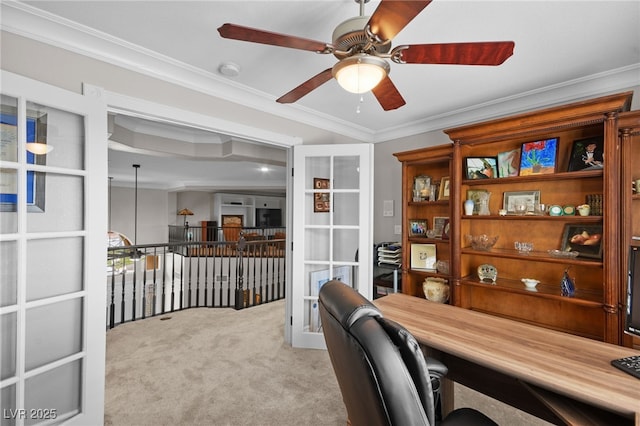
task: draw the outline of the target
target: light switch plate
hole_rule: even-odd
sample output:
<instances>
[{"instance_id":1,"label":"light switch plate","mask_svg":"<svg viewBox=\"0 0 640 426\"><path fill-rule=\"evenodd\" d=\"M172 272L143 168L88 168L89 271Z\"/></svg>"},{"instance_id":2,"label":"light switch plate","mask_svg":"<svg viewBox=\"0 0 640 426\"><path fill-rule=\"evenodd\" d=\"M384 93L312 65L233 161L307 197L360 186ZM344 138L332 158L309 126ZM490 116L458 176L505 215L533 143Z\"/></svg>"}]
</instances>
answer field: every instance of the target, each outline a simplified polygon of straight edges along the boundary
<instances>
[{"instance_id":1,"label":"light switch plate","mask_svg":"<svg viewBox=\"0 0 640 426\"><path fill-rule=\"evenodd\" d=\"M394 234L397 235L401 235L402 232L401 225L395 225L394 228Z\"/></svg>"},{"instance_id":2,"label":"light switch plate","mask_svg":"<svg viewBox=\"0 0 640 426\"><path fill-rule=\"evenodd\" d=\"M384 200L383 203L383 216L386 217L390 217L394 216L394 204L393 200Z\"/></svg>"}]
</instances>

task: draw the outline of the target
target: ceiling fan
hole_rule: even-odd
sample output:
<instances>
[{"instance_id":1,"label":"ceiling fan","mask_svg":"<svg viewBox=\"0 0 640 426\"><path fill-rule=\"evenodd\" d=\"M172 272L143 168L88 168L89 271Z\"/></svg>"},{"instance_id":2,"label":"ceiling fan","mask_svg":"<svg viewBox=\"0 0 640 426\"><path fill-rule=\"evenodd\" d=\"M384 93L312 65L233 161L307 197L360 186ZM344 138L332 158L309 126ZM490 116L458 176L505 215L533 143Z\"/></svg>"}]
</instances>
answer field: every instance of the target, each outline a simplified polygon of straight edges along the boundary
<instances>
[{"instance_id":1,"label":"ceiling fan","mask_svg":"<svg viewBox=\"0 0 640 426\"><path fill-rule=\"evenodd\" d=\"M390 66L387 59L399 64L500 65L513 54L514 41L450 43L401 45L391 49L391 40L414 18L429 4L432 0L382 0L371 16L364 16L364 4L370 0L355 0L360 6L360 14L339 24L333 32L332 43L328 43L226 23L217 29L221 36L225 38L310 51L322 54L333 54L339 61L334 66L319 73L279 98L278 103L293 103L334 77L345 90L356 93L372 92L384 110L393 110L405 105L405 101L389 77Z\"/></svg>"}]
</instances>

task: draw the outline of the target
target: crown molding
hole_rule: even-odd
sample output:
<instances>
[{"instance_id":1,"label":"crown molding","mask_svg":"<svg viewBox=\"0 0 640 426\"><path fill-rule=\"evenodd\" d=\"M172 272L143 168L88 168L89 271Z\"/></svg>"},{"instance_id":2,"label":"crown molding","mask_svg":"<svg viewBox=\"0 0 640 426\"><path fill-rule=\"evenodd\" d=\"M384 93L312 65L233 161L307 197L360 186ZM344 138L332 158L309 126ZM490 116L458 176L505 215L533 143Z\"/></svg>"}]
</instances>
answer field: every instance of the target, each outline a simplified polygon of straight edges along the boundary
<instances>
[{"instance_id":1,"label":"crown molding","mask_svg":"<svg viewBox=\"0 0 640 426\"><path fill-rule=\"evenodd\" d=\"M383 142L428 132L554 105L628 89L638 86L640 81L640 64L633 65L537 89L484 103L478 104L376 132L353 123L313 111L298 104L285 105L275 104L275 97L204 71L88 27L76 23L14 0L3 0L0 4L2 15L0 29L89 57L218 98L294 121L358 140L371 143Z\"/></svg>"}]
</instances>

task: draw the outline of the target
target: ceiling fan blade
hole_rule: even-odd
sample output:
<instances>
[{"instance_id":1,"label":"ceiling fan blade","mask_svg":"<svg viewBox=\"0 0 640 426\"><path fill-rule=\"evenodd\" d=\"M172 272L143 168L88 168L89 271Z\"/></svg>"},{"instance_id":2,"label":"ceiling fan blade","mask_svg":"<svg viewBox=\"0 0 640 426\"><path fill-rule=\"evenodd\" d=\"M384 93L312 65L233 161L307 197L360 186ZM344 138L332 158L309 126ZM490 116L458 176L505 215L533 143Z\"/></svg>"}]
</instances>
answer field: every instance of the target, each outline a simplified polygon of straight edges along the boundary
<instances>
[{"instance_id":1,"label":"ceiling fan blade","mask_svg":"<svg viewBox=\"0 0 640 426\"><path fill-rule=\"evenodd\" d=\"M377 35L383 42L392 39L414 18L427 6L431 3L432 0L408 0L404 1L396 0L382 0L378 7L370 18L368 23L372 33Z\"/></svg>"},{"instance_id":2,"label":"ceiling fan blade","mask_svg":"<svg viewBox=\"0 0 640 426\"><path fill-rule=\"evenodd\" d=\"M407 46L401 46L397 48L400 54L400 62L420 64L447 64L470 65L500 65L513 54L515 43L511 41L502 41L500 42L480 42L458 43L430 44L411 45Z\"/></svg>"},{"instance_id":3,"label":"ceiling fan blade","mask_svg":"<svg viewBox=\"0 0 640 426\"><path fill-rule=\"evenodd\" d=\"M322 42L288 35L270 32L228 23L226 23L217 29L221 36L225 38L271 45L311 51L321 53L330 53L327 44Z\"/></svg>"},{"instance_id":4,"label":"ceiling fan blade","mask_svg":"<svg viewBox=\"0 0 640 426\"><path fill-rule=\"evenodd\" d=\"M372 91L374 95L384 110L387 111L396 109L406 104L405 101L389 77L388 76L380 82Z\"/></svg>"},{"instance_id":5,"label":"ceiling fan blade","mask_svg":"<svg viewBox=\"0 0 640 426\"><path fill-rule=\"evenodd\" d=\"M281 103L293 103L328 81L333 78L332 72L332 68L328 68L298 86L275 101Z\"/></svg>"}]
</instances>

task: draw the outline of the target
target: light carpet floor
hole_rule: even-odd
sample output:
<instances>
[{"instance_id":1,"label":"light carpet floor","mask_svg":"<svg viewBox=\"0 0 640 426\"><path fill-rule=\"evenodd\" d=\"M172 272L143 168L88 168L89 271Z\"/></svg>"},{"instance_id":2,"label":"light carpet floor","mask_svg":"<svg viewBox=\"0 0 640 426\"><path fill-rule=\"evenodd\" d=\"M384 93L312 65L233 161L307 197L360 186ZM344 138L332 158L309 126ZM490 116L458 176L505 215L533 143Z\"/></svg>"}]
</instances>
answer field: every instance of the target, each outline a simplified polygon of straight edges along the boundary
<instances>
[{"instance_id":1,"label":"light carpet floor","mask_svg":"<svg viewBox=\"0 0 640 426\"><path fill-rule=\"evenodd\" d=\"M346 412L326 350L294 349L284 342L284 300L242 310L195 308L121 325L107 332L107 351L105 424L111 426L186 425L346 425ZM462 387L456 385L456 406L472 406L490 414L501 425L541 425L546 424L524 413Z\"/></svg>"}]
</instances>

